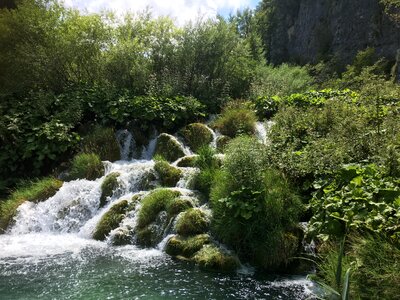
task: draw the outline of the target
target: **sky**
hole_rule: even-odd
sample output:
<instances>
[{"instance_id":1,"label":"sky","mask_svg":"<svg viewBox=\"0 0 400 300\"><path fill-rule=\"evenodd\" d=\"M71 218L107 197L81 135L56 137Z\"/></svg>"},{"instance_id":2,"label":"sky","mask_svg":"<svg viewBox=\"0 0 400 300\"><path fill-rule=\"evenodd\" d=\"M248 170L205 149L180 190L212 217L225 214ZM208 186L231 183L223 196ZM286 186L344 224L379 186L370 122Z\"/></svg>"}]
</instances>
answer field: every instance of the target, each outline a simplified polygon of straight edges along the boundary
<instances>
[{"instance_id":1,"label":"sky","mask_svg":"<svg viewBox=\"0 0 400 300\"><path fill-rule=\"evenodd\" d=\"M226 16L239 10L248 7L254 9L260 0L64 0L65 4L70 7L78 8L82 11L93 12L98 12L104 9L110 9L115 11L120 14L130 11L133 12L142 11L149 7L154 16L167 15L175 19L177 23L182 25L189 20L195 20L198 16L205 17L213 17L219 14Z\"/></svg>"}]
</instances>

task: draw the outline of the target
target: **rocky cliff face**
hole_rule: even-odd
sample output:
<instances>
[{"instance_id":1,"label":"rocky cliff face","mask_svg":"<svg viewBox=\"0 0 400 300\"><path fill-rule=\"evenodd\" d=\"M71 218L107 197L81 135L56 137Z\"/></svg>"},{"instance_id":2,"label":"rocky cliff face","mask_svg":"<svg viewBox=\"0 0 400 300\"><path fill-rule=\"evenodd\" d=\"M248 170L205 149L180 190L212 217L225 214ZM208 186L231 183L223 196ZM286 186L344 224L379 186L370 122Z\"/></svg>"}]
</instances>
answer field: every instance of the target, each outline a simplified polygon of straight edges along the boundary
<instances>
[{"instance_id":1,"label":"rocky cliff face","mask_svg":"<svg viewBox=\"0 0 400 300\"><path fill-rule=\"evenodd\" d=\"M271 20L272 24L266 42L269 59L272 63L277 64L286 61L294 61L300 63L316 62L320 59L335 55L343 64L349 63L357 52L368 47L374 47L379 56L383 56L391 60L395 60L397 50L400 49L400 24L393 21L386 15L378 0L281 0L276 2Z\"/></svg>"}]
</instances>

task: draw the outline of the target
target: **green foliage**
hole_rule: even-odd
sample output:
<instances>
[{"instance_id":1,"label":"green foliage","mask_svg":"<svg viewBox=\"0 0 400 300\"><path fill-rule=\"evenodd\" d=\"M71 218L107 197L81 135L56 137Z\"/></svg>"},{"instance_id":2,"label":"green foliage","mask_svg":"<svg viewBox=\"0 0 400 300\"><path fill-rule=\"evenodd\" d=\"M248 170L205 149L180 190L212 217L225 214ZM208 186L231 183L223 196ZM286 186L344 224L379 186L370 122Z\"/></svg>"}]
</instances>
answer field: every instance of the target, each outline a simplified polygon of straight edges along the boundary
<instances>
[{"instance_id":1,"label":"green foliage","mask_svg":"<svg viewBox=\"0 0 400 300\"><path fill-rule=\"evenodd\" d=\"M182 172L181 170L172 166L166 161L162 160L157 160L154 166L155 171L158 173L160 180L162 186L169 187L174 187L180 179Z\"/></svg>"},{"instance_id":2,"label":"green foliage","mask_svg":"<svg viewBox=\"0 0 400 300\"><path fill-rule=\"evenodd\" d=\"M250 99L256 99L260 97L264 97L269 98L274 96L285 97L295 93L300 93L304 92L311 87L313 80L306 69L307 68L296 66L291 66L287 64L283 64L277 67L267 66L258 67L255 77L250 90Z\"/></svg>"},{"instance_id":3,"label":"green foliage","mask_svg":"<svg viewBox=\"0 0 400 300\"><path fill-rule=\"evenodd\" d=\"M198 174L195 179L195 188L207 196L209 195L212 184L216 174L219 168L218 162L215 156L215 150L208 146L200 148L194 162L194 166L199 168L201 170Z\"/></svg>"},{"instance_id":4,"label":"green foliage","mask_svg":"<svg viewBox=\"0 0 400 300\"><path fill-rule=\"evenodd\" d=\"M169 206L173 203L173 201L181 194L178 192L166 189L156 189L144 197L142 201L142 206L139 212L138 219L137 228L142 229L155 220L157 216L161 211L165 210L167 211Z\"/></svg>"},{"instance_id":5,"label":"green foliage","mask_svg":"<svg viewBox=\"0 0 400 300\"><path fill-rule=\"evenodd\" d=\"M194 152L197 152L200 148L208 145L212 142L213 138L212 132L203 124L199 123L194 123L188 125L181 130L180 129L180 133L184 138L186 142Z\"/></svg>"},{"instance_id":6,"label":"green foliage","mask_svg":"<svg viewBox=\"0 0 400 300\"><path fill-rule=\"evenodd\" d=\"M193 258L196 263L201 268L208 271L228 272L232 272L238 268L240 264L238 259L234 256L225 252L221 249L213 245L205 245Z\"/></svg>"},{"instance_id":7,"label":"green foliage","mask_svg":"<svg viewBox=\"0 0 400 300\"><path fill-rule=\"evenodd\" d=\"M0 203L0 233L4 232L10 224L17 211L18 207L26 201L30 201L35 203L46 200L52 196L60 189L64 182L51 177L38 180L25 183L12 192L12 193L7 199Z\"/></svg>"},{"instance_id":8,"label":"green foliage","mask_svg":"<svg viewBox=\"0 0 400 300\"><path fill-rule=\"evenodd\" d=\"M82 148L83 152L88 153L95 153L99 156L102 161L107 160L112 162L120 159L120 149L118 143L115 136L115 132L113 128L110 128L97 126L90 130L88 134L82 138Z\"/></svg>"},{"instance_id":9,"label":"green foliage","mask_svg":"<svg viewBox=\"0 0 400 300\"><path fill-rule=\"evenodd\" d=\"M79 179L84 179L93 180L103 176L104 172L104 168L103 164L98 155L91 153L82 153L77 155L73 158L68 177L70 180Z\"/></svg>"},{"instance_id":10,"label":"green foliage","mask_svg":"<svg viewBox=\"0 0 400 300\"><path fill-rule=\"evenodd\" d=\"M212 230L221 241L227 244L237 251L239 257L257 264L266 269L273 270L287 263L289 257L293 255L297 248L298 239L291 235L286 235L285 232L294 226L301 211L301 203L287 180L278 172L268 168L268 163L266 159L264 146L254 138L248 137L239 137L231 142L228 147L222 170L215 178L211 193L211 199L213 214L211 226Z\"/></svg>"},{"instance_id":11,"label":"green foliage","mask_svg":"<svg viewBox=\"0 0 400 300\"><path fill-rule=\"evenodd\" d=\"M325 238L330 235L343 235L345 228L348 230L366 230L386 235L389 238L397 242L400 240L400 229L399 216L400 195L399 180L388 177L374 165L370 165L363 167L355 165L351 165L343 168L333 177L326 180L317 181L314 185L318 190L310 202L311 208L313 211L313 216L310 221L309 234L314 235L320 234Z\"/></svg>"},{"instance_id":12,"label":"green foliage","mask_svg":"<svg viewBox=\"0 0 400 300\"><path fill-rule=\"evenodd\" d=\"M190 258L197 252L205 245L211 243L211 237L207 234L201 234L193 236L187 238L177 235L168 240L165 250L167 254L174 256L182 256L188 258Z\"/></svg>"},{"instance_id":13,"label":"green foliage","mask_svg":"<svg viewBox=\"0 0 400 300\"><path fill-rule=\"evenodd\" d=\"M106 204L107 198L113 195L113 193L119 185L118 178L120 174L116 172L107 175L103 182L101 186L100 207L102 207Z\"/></svg>"},{"instance_id":14,"label":"green foliage","mask_svg":"<svg viewBox=\"0 0 400 300\"><path fill-rule=\"evenodd\" d=\"M107 236L113 229L117 228L124 218L128 205L128 200L124 200L112 206L102 217L97 225L93 234L93 238L96 240L104 240Z\"/></svg>"},{"instance_id":15,"label":"green foliage","mask_svg":"<svg viewBox=\"0 0 400 300\"><path fill-rule=\"evenodd\" d=\"M232 138L242 134L253 134L255 130L255 122L258 120L254 112L248 105L250 103L243 103L243 104L227 106L223 111L221 115L216 119L214 123L214 127L222 134Z\"/></svg>"},{"instance_id":16,"label":"green foliage","mask_svg":"<svg viewBox=\"0 0 400 300\"><path fill-rule=\"evenodd\" d=\"M185 156L184 149L176 138L168 134L164 133L161 133L157 139L157 143L155 151L155 155L157 155L170 162L176 161L179 158Z\"/></svg>"},{"instance_id":17,"label":"green foliage","mask_svg":"<svg viewBox=\"0 0 400 300\"><path fill-rule=\"evenodd\" d=\"M190 208L181 215L177 221L175 228L178 234L185 236L195 235L207 232L209 226L209 222L208 218L204 212L200 209L196 208Z\"/></svg>"}]
</instances>

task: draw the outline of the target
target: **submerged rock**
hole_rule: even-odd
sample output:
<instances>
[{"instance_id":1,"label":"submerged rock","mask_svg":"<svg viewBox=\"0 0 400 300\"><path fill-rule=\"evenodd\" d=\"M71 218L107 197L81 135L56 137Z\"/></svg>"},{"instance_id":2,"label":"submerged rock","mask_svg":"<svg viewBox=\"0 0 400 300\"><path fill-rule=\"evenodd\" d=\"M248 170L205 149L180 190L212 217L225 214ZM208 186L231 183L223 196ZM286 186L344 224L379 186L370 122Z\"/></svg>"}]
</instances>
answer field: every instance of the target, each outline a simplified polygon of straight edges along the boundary
<instances>
[{"instance_id":1,"label":"submerged rock","mask_svg":"<svg viewBox=\"0 0 400 300\"><path fill-rule=\"evenodd\" d=\"M106 203L107 197L108 197L112 196L113 192L117 189L119 185L118 180L119 175L120 177L120 173L114 172L115 173L110 173L104 180L101 186L101 188L100 207L103 207Z\"/></svg>"},{"instance_id":2,"label":"submerged rock","mask_svg":"<svg viewBox=\"0 0 400 300\"><path fill-rule=\"evenodd\" d=\"M197 152L201 147L209 145L213 140L213 135L209 128L205 125L200 123L193 123L188 125L179 131L179 134L182 135L185 141L194 152Z\"/></svg>"},{"instance_id":3,"label":"submerged rock","mask_svg":"<svg viewBox=\"0 0 400 300\"><path fill-rule=\"evenodd\" d=\"M155 153L155 155L158 155L162 157L168 161L171 162L175 161L181 157L185 156L185 152L182 146L179 142L174 136L164 133L163 133L159 135L157 142Z\"/></svg>"}]
</instances>

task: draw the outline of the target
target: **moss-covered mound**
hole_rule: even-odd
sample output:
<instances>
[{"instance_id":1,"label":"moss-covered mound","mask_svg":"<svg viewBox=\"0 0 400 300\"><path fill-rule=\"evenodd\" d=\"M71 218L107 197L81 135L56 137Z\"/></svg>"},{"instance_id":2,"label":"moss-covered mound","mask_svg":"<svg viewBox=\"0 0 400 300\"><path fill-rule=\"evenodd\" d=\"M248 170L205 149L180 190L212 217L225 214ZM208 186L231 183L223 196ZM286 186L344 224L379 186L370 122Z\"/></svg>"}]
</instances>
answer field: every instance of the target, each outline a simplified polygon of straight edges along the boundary
<instances>
[{"instance_id":1,"label":"moss-covered mound","mask_svg":"<svg viewBox=\"0 0 400 300\"><path fill-rule=\"evenodd\" d=\"M224 135L222 135L218 137L216 141L217 152L222 153L224 153L225 149L227 145L227 144L233 139L229 137Z\"/></svg>"},{"instance_id":2,"label":"moss-covered mound","mask_svg":"<svg viewBox=\"0 0 400 300\"><path fill-rule=\"evenodd\" d=\"M194 235L204 233L208 231L209 225L209 221L205 213L201 209L197 208L191 208L182 214L178 220L175 228L178 234L185 236Z\"/></svg>"},{"instance_id":3,"label":"moss-covered mound","mask_svg":"<svg viewBox=\"0 0 400 300\"><path fill-rule=\"evenodd\" d=\"M160 134L157 140L156 150L155 151L155 155L158 155L170 162L176 161L179 158L185 156L184 149L174 136L165 133L161 133L163 134Z\"/></svg>"},{"instance_id":4,"label":"moss-covered mound","mask_svg":"<svg viewBox=\"0 0 400 300\"><path fill-rule=\"evenodd\" d=\"M174 187L180 179L180 177L182 173L182 171L170 165L167 161L159 160L160 161L156 161L154 168L157 173L158 173L160 181L162 186L170 187Z\"/></svg>"},{"instance_id":5,"label":"moss-covered mound","mask_svg":"<svg viewBox=\"0 0 400 300\"><path fill-rule=\"evenodd\" d=\"M137 228L141 229L145 227L151 223L155 221L158 215L162 211L167 211L169 206L171 205L176 198L180 196L180 194L178 191L174 191L167 189L158 189L153 191L143 198L142 202L142 206L139 213L138 218Z\"/></svg>"},{"instance_id":6,"label":"moss-covered mound","mask_svg":"<svg viewBox=\"0 0 400 300\"><path fill-rule=\"evenodd\" d=\"M240 264L238 258L217 247L214 245L205 245L193 258L194 262L199 265L199 267L205 270L211 271L226 272L231 272L238 268Z\"/></svg>"},{"instance_id":7,"label":"moss-covered mound","mask_svg":"<svg viewBox=\"0 0 400 300\"><path fill-rule=\"evenodd\" d=\"M106 203L107 197L113 196L112 195L114 191L119 185L118 180L118 176L119 178L120 174L116 172L108 174L102 183L101 188L100 207L103 207Z\"/></svg>"},{"instance_id":8,"label":"moss-covered mound","mask_svg":"<svg viewBox=\"0 0 400 300\"><path fill-rule=\"evenodd\" d=\"M193 208L193 202L190 200L186 198L175 198L175 200L168 205L167 211L168 215L173 216L177 215L181 212L185 211L191 208Z\"/></svg>"},{"instance_id":9,"label":"moss-covered mound","mask_svg":"<svg viewBox=\"0 0 400 300\"><path fill-rule=\"evenodd\" d=\"M26 201L30 201L35 203L46 200L54 195L60 189L63 184L63 182L57 179L50 177L28 183L18 188L12 193L8 199L3 202L0 202L0 234L4 232L10 224L17 211L18 207Z\"/></svg>"},{"instance_id":10,"label":"moss-covered mound","mask_svg":"<svg viewBox=\"0 0 400 300\"><path fill-rule=\"evenodd\" d=\"M102 162L100 158L97 154L91 153L82 153L77 155L73 159L72 164L69 173L68 178L69 180L82 179L94 180L100 177L104 174L104 167Z\"/></svg>"},{"instance_id":11,"label":"moss-covered mound","mask_svg":"<svg viewBox=\"0 0 400 300\"><path fill-rule=\"evenodd\" d=\"M165 249L166 253L172 256L182 256L186 258L190 258L197 252L202 249L204 245L211 243L211 237L207 234L200 234L187 238L177 235L172 237L168 241Z\"/></svg>"},{"instance_id":12,"label":"moss-covered mound","mask_svg":"<svg viewBox=\"0 0 400 300\"><path fill-rule=\"evenodd\" d=\"M182 158L177 162L177 166L180 167L195 167L195 162L197 155L189 155L191 156L186 156Z\"/></svg>"},{"instance_id":13,"label":"moss-covered mound","mask_svg":"<svg viewBox=\"0 0 400 300\"><path fill-rule=\"evenodd\" d=\"M83 152L88 153L95 153L99 156L101 160L115 161L120 159L120 150L118 142L115 135L115 130L112 128L96 126L89 130L88 134L84 136L82 140L82 144Z\"/></svg>"},{"instance_id":14,"label":"moss-covered mound","mask_svg":"<svg viewBox=\"0 0 400 300\"><path fill-rule=\"evenodd\" d=\"M209 144L212 142L213 138L212 132L203 124L199 123L192 123L183 128L179 133L182 135L185 141L194 152L197 152L200 148Z\"/></svg>"},{"instance_id":15,"label":"moss-covered mound","mask_svg":"<svg viewBox=\"0 0 400 300\"><path fill-rule=\"evenodd\" d=\"M103 216L97 225L95 230L93 234L93 238L97 240L104 240L109 233L114 229L118 227L118 226L124 218L128 205L128 200L124 200L112 206Z\"/></svg>"}]
</instances>

